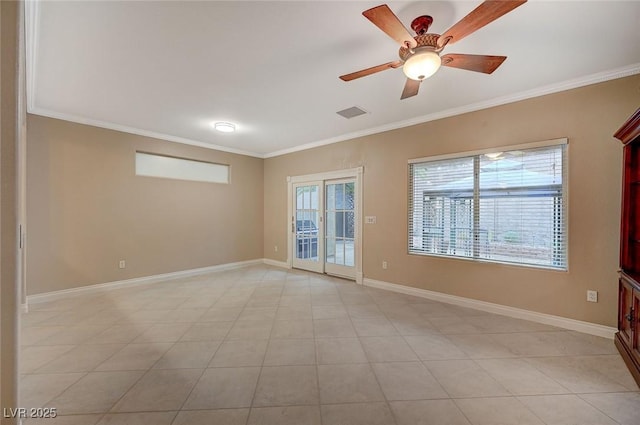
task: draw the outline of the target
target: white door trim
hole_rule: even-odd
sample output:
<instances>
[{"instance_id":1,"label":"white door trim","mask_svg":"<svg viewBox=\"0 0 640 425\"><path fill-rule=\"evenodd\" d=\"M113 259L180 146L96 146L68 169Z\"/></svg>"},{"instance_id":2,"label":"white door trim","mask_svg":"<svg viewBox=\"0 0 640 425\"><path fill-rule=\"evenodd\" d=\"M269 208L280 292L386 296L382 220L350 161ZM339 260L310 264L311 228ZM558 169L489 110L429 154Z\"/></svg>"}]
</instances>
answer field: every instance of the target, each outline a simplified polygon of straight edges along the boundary
<instances>
[{"instance_id":1,"label":"white door trim","mask_svg":"<svg viewBox=\"0 0 640 425\"><path fill-rule=\"evenodd\" d=\"M345 178L354 178L356 181L356 194L357 202L355 214L356 218L356 242L355 259L356 283L363 284L362 261L362 241L363 219L362 215L363 207L363 187L362 187L364 167L360 167L312 174L287 177L287 213L286 217L287 245L287 267L292 269L292 245L290 216L293 206L293 183L301 183L322 180L333 180Z\"/></svg>"}]
</instances>

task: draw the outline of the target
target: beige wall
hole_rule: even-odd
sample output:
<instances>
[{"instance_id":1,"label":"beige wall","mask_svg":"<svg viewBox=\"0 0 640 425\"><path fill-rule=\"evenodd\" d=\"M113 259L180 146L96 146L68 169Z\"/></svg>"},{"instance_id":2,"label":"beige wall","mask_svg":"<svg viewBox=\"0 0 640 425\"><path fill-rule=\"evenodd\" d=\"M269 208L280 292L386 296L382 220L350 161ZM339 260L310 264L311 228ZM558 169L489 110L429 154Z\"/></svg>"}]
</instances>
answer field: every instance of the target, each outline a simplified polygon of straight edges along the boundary
<instances>
[{"instance_id":1,"label":"beige wall","mask_svg":"<svg viewBox=\"0 0 640 425\"><path fill-rule=\"evenodd\" d=\"M640 75L590 86L343 142L309 150L267 159L264 164L265 228L265 257L286 262L286 250L274 251L274 245L286 247L287 229L285 224L287 196L286 177L360 166L364 166L364 215L378 216L376 225L363 225L363 271L364 277L425 289L616 327L617 282L622 146L612 135L639 104ZM569 273L407 254L407 159L554 139L562 137L569 138ZM599 303L586 303L586 289L599 290ZM380 267L384 259L390 265L386 271Z\"/></svg>"},{"instance_id":2,"label":"beige wall","mask_svg":"<svg viewBox=\"0 0 640 425\"><path fill-rule=\"evenodd\" d=\"M364 215L377 215L377 224L364 226L363 270L365 277L607 325L615 327L621 164L621 146L611 135L636 108L639 100L640 75L625 78L269 159L259 159L173 143L36 116L28 117L28 260L27 283L30 294L265 257L286 262L286 176L364 166ZM412 158L525 143L568 136L569 140L569 273L407 254L407 160ZM232 165L231 186L140 177L134 176L134 152L138 150L227 163ZM586 289L599 290L600 303L586 303ZM127 261L126 270L117 269L120 258ZM387 271L380 268L383 259L389 263Z\"/></svg>"},{"instance_id":3,"label":"beige wall","mask_svg":"<svg viewBox=\"0 0 640 425\"><path fill-rule=\"evenodd\" d=\"M17 111L17 68L18 2L2 1L0 5L0 96L1 100L0 119L0 280L0 409L17 407L18 368L17 364L18 342L18 290L16 282L16 229L17 225L16 206L16 146L17 136L16 132L18 116ZM8 425L16 423L16 419L6 418L0 413L0 423Z\"/></svg>"},{"instance_id":4,"label":"beige wall","mask_svg":"<svg viewBox=\"0 0 640 425\"><path fill-rule=\"evenodd\" d=\"M263 258L263 163L261 159L175 143L32 115L28 115L27 168L28 253L27 272L27 293L32 294L254 259ZM226 185L135 176L135 150L222 163L231 165L231 184ZM118 261L126 259L126 269L118 269Z\"/></svg>"}]
</instances>

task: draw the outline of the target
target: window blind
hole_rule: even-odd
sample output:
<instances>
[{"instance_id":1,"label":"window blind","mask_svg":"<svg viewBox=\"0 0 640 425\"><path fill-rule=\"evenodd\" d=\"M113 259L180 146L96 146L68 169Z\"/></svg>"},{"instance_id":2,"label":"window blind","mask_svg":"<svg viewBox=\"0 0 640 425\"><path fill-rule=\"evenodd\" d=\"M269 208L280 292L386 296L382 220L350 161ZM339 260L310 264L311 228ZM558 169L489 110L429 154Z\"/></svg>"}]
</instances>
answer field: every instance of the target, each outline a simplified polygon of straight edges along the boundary
<instances>
[{"instance_id":1,"label":"window blind","mask_svg":"<svg viewBox=\"0 0 640 425\"><path fill-rule=\"evenodd\" d=\"M410 162L409 167L409 252L415 254L461 257L487 261L543 267L567 270L566 181L566 143L472 154L456 157Z\"/></svg>"}]
</instances>

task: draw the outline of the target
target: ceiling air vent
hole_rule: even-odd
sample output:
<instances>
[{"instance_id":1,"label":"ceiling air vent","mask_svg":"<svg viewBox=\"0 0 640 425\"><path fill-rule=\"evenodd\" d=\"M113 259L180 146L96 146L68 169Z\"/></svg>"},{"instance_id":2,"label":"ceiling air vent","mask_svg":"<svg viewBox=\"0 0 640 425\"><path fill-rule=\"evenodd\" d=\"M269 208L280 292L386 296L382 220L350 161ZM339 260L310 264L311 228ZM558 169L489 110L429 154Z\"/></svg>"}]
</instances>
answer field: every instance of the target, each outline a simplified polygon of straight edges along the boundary
<instances>
[{"instance_id":1,"label":"ceiling air vent","mask_svg":"<svg viewBox=\"0 0 640 425\"><path fill-rule=\"evenodd\" d=\"M337 112L337 114L347 119L349 119L362 115L367 114L368 112L356 106L354 106Z\"/></svg>"}]
</instances>

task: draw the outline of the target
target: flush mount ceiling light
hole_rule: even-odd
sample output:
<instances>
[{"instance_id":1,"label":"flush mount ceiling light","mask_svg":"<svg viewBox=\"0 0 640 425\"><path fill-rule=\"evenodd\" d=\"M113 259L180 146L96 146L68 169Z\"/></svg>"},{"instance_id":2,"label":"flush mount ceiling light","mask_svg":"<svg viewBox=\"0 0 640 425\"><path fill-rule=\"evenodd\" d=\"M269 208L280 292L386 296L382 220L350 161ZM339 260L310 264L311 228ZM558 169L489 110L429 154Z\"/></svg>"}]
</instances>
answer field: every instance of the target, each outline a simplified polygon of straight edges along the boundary
<instances>
[{"instance_id":1,"label":"flush mount ceiling light","mask_svg":"<svg viewBox=\"0 0 640 425\"><path fill-rule=\"evenodd\" d=\"M215 122L213 126L215 130L225 133L231 133L236 131L236 127L233 123L225 122Z\"/></svg>"}]
</instances>

